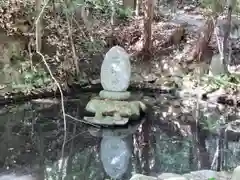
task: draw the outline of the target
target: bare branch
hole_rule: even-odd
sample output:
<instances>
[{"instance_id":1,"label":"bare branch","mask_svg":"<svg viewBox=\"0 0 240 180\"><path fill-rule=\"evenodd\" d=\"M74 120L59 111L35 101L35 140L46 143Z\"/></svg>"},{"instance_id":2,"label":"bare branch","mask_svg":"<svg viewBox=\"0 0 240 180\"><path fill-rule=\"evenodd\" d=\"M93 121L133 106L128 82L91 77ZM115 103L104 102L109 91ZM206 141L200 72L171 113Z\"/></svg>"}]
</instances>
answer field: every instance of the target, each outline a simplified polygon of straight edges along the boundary
<instances>
[{"instance_id":1,"label":"bare branch","mask_svg":"<svg viewBox=\"0 0 240 180\"><path fill-rule=\"evenodd\" d=\"M68 32L71 45L73 58L76 70L76 74L79 75L80 72L78 62L78 58L76 54L75 46L73 41L72 30L72 26L68 15L66 12L66 16L68 27Z\"/></svg>"},{"instance_id":2,"label":"bare branch","mask_svg":"<svg viewBox=\"0 0 240 180\"><path fill-rule=\"evenodd\" d=\"M100 128L100 126L98 125L93 124L84 120L81 120L74 117L68 114L66 114L66 116L76 121L82 122L86 124L88 124L94 126L98 128Z\"/></svg>"},{"instance_id":3,"label":"bare branch","mask_svg":"<svg viewBox=\"0 0 240 180\"><path fill-rule=\"evenodd\" d=\"M49 2L49 0L46 0L35 22L36 28L35 34L36 38L36 52L41 56L42 60L44 63L51 77L58 88L60 92L61 98L61 107L63 116L64 124L64 136L62 148L62 154L61 152L62 160L64 156L64 152L67 136L67 132L66 119L64 103L64 99L63 92L60 85L56 79L53 75L49 66L45 59L44 55L41 52L39 41L38 26L41 18L45 9ZM64 161L62 161L62 163L61 167L63 167Z\"/></svg>"}]
</instances>

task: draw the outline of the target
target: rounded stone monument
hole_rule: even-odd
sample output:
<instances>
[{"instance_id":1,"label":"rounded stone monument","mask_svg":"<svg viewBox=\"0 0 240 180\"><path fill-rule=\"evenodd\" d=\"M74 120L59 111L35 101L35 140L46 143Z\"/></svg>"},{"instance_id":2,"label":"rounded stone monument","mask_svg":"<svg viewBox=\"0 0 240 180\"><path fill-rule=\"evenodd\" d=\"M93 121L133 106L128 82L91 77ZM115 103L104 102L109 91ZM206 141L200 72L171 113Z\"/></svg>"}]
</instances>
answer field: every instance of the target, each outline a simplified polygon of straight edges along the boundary
<instances>
[{"instance_id":1,"label":"rounded stone monument","mask_svg":"<svg viewBox=\"0 0 240 180\"><path fill-rule=\"evenodd\" d=\"M101 84L104 90L101 91L99 95L100 97L105 98L119 100L125 100L129 98L130 96L130 92L126 91L128 88L130 83L131 73L130 55L121 47L119 46L114 46L107 52L101 67Z\"/></svg>"},{"instance_id":2,"label":"rounded stone monument","mask_svg":"<svg viewBox=\"0 0 240 180\"><path fill-rule=\"evenodd\" d=\"M107 91L122 92L126 91L129 86L130 82L131 74L130 55L121 47L119 46L115 46L112 48L107 52L101 67L101 82L103 89Z\"/></svg>"},{"instance_id":3,"label":"rounded stone monument","mask_svg":"<svg viewBox=\"0 0 240 180\"><path fill-rule=\"evenodd\" d=\"M131 71L130 56L122 47L118 46L114 46L107 52L101 67L101 82L103 89L99 94L99 97L90 100L86 107L87 112L95 113L95 117L83 117L87 121L95 124L108 125L124 125L128 122L130 117L139 117L141 112L143 112L146 110L146 106L140 101L129 101L131 93L127 90L129 86L131 77Z\"/></svg>"}]
</instances>

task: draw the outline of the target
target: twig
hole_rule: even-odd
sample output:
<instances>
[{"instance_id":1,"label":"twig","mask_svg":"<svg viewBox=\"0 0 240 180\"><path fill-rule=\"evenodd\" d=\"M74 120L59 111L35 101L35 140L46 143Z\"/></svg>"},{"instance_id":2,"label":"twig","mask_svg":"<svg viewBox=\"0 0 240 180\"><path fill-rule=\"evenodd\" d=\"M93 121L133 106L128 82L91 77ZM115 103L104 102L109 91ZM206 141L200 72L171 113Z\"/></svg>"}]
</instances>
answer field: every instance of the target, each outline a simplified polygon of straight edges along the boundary
<instances>
[{"instance_id":1,"label":"twig","mask_svg":"<svg viewBox=\"0 0 240 180\"><path fill-rule=\"evenodd\" d=\"M215 151L214 156L212 163L211 164L211 169L213 169L214 165L215 164L218 157L219 151L219 144L217 143L216 153Z\"/></svg>"},{"instance_id":2,"label":"twig","mask_svg":"<svg viewBox=\"0 0 240 180\"><path fill-rule=\"evenodd\" d=\"M64 99L63 93L60 85L56 79L53 75L49 66L45 59L44 55L40 52L40 48L38 42L39 42L39 38L37 29L38 29L37 27L44 11L46 7L49 2L49 0L46 0L35 22L36 28L35 34L36 38L36 53L40 55L51 77L55 83L58 88L60 92L61 98L61 105L63 117L64 123L64 137L63 142L61 155L63 160L64 154L64 150L67 137L67 133L66 118L65 114ZM64 161L62 161L62 165L61 165L63 168Z\"/></svg>"},{"instance_id":3,"label":"twig","mask_svg":"<svg viewBox=\"0 0 240 180\"><path fill-rule=\"evenodd\" d=\"M82 35L83 35L85 39L87 39L87 35L86 34L82 29L80 26L80 25L77 21L75 17L73 17L73 19L75 23L79 29L82 33Z\"/></svg>"},{"instance_id":4,"label":"twig","mask_svg":"<svg viewBox=\"0 0 240 180\"><path fill-rule=\"evenodd\" d=\"M116 12L115 7L115 2L114 1L110 1L111 9L111 20L110 20L112 28L113 30L113 26L115 25L114 19L115 15L115 10Z\"/></svg>"},{"instance_id":5,"label":"twig","mask_svg":"<svg viewBox=\"0 0 240 180\"><path fill-rule=\"evenodd\" d=\"M74 139L78 136L87 132L88 131L83 131L85 132L81 132L77 134L73 137L67 140L66 143L66 144Z\"/></svg>"},{"instance_id":6,"label":"twig","mask_svg":"<svg viewBox=\"0 0 240 180\"><path fill-rule=\"evenodd\" d=\"M70 18L69 17L68 12L65 13L68 27L68 32L70 43L71 45L73 58L76 70L76 75L79 75L80 72L78 64L78 58L76 54L75 46L73 41L72 28L72 22L70 22ZM64 0L65 6L66 9L67 7L67 5L65 1Z\"/></svg>"},{"instance_id":7,"label":"twig","mask_svg":"<svg viewBox=\"0 0 240 180\"><path fill-rule=\"evenodd\" d=\"M28 45L28 50L31 67L31 70L33 70L33 62L32 58L33 56L31 50L32 52L31 48L32 38L30 38Z\"/></svg>"},{"instance_id":8,"label":"twig","mask_svg":"<svg viewBox=\"0 0 240 180\"><path fill-rule=\"evenodd\" d=\"M66 114L64 115L76 121L82 122L96 127L99 128L100 128L100 126L93 124L84 120L81 120L74 117L68 114Z\"/></svg>"},{"instance_id":9,"label":"twig","mask_svg":"<svg viewBox=\"0 0 240 180\"><path fill-rule=\"evenodd\" d=\"M212 20L214 25L214 33L216 37L218 49L221 57L223 57L223 43L220 43L220 41L218 37L218 34L216 28L216 23L214 18L212 16Z\"/></svg>"}]
</instances>

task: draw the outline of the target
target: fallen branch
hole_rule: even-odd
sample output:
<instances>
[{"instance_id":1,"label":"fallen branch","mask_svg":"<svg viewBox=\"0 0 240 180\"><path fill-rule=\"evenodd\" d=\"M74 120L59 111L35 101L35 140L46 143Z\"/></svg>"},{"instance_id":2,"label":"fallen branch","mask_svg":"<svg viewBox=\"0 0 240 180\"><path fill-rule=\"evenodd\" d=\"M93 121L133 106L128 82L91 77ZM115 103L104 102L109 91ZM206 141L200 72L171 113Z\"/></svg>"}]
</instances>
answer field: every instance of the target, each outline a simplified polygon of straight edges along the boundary
<instances>
[{"instance_id":1,"label":"fallen branch","mask_svg":"<svg viewBox=\"0 0 240 180\"><path fill-rule=\"evenodd\" d=\"M38 26L44 11L49 1L50 0L46 0L37 18L35 23L36 27L35 35L36 37L36 53L40 55L42 60L44 63L51 77L58 88L61 96L61 107L63 116L64 124L64 136L62 148L62 160L64 156L64 150L66 142L67 136L66 116L65 114L64 99L63 92L60 85L56 79L53 75L49 66L45 59L44 55L40 52L41 50L39 44L39 40L38 30L37 26ZM64 161L62 161L61 169L63 169L63 167Z\"/></svg>"},{"instance_id":2,"label":"fallen branch","mask_svg":"<svg viewBox=\"0 0 240 180\"><path fill-rule=\"evenodd\" d=\"M94 126L98 128L100 128L100 126L93 124L84 120L81 120L74 117L68 114L66 114L64 115L76 121L83 122L83 123L88 124Z\"/></svg>"}]
</instances>

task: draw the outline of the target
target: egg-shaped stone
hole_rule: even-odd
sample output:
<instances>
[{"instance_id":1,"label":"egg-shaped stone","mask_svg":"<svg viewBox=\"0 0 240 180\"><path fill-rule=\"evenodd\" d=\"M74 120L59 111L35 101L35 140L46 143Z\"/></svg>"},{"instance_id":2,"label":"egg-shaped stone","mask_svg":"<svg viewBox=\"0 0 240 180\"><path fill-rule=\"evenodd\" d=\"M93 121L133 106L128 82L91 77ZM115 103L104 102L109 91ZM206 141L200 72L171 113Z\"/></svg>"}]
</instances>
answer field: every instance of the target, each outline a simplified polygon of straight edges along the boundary
<instances>
[{"instance_id":1,"label":"egg-shaped stone","mask_svg":"<svg viewBox=\"0 0 240 180\"><path fill-rule=\"evenodd\" d=\"M126 91L129 86L130 82L131 75L131 71L130 56L122 47L118 46L114 46L107 52L101 67L101 83L104 90L113 91Z\"/></svg>"},{"instance_id":2,"label":"egg-shaped stone","mask_svg":"<svg viewBox=\"0 0 240 180\"><path fill-rule=\"evenodd\" d=\"M105 171L111 178L116 179L120 179L124 174L127 171L129 163L131 156L131 150L126 140L122 139L119 137L114 136L110 137L103 137L100 147L100 157Z\"/></svg>"}]
</instances>

